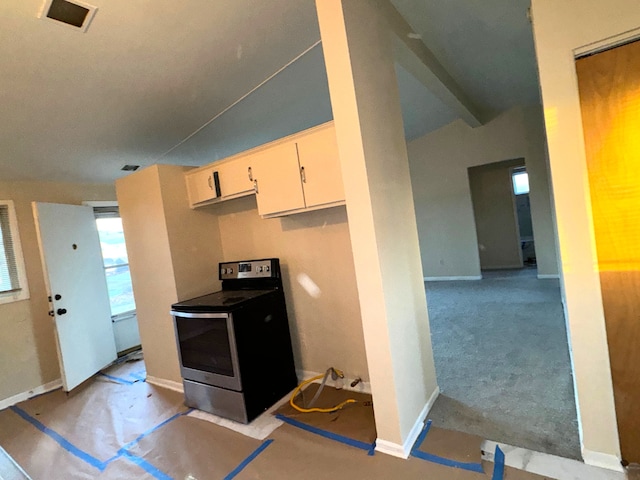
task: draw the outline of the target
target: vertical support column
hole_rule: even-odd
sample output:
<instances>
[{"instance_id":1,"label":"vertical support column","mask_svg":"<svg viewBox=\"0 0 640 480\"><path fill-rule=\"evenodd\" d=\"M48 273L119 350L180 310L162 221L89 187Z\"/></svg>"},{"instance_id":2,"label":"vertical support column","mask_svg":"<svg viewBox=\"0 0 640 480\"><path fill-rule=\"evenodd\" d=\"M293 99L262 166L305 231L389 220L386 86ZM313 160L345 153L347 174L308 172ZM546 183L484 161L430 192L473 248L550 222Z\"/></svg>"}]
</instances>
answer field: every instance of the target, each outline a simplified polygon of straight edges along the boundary
<instances>
[{"instance_id":1,"label":"vertical support column","mask_svg":"<svg viewBox=\"0 0 640 480\"><path fill-rule=\"evenodd\" d=\"M377 449L386 453L406 458L438 393L432 350L408 160L391 41L391 31L371 0L316 0L341 163L366 350L373 395L378 436Z\"/></svg>"}]
</instances>

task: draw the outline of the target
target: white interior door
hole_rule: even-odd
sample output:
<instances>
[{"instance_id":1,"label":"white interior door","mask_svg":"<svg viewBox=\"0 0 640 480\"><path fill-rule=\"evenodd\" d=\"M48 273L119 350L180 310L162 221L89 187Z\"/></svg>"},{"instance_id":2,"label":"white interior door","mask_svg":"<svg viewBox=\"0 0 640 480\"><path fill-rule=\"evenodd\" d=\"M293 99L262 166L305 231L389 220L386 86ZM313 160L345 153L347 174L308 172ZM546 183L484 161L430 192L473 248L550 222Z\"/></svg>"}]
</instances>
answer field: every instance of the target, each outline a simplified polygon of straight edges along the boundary
<instances>
[{"instance_id":1,"label":"white interior door","mask_svg":"<svg viewBox=\"0 0 640 480\"><path fill-rule=\"evenodd\" d=\"M91 207L33 202L33 207L41 256L55 323L59 359L64 390L69 391L109 364L117 358L108 294L95 218Z\"/></svg>"}]
</instances>

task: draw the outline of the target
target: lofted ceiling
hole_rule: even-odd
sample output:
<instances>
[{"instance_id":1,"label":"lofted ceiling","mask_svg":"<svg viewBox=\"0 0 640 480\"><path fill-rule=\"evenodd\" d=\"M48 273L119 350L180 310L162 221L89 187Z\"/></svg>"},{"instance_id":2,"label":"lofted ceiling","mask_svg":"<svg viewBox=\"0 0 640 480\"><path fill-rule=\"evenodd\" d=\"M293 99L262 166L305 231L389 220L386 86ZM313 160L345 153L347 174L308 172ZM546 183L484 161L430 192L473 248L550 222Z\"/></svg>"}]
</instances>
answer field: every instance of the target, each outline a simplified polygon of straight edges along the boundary
<instances>
[{"instance_id":1,"label":"lofted ceiling","mask_svg":"<svg viewBox=\"0 0 640 480\"><path fill-rule=\"evenodd\" d=\"M81 182L111 182L127 173L120 170L124 164L149 165L155 163L201 165L331 119L332 115L314 0L183 0L179 2L164 0L87 0L99 9L86 34L52 20L38 18L44 0L1 0L0 13L0 180L43 180ZM526 16L529 0L391 0L394 5L471 100L488 116L518 105L540 103L531 28ZM400 65L396 66L407 139L414 138L446 125L459 115Z\"/></svg>"}]
</instances>

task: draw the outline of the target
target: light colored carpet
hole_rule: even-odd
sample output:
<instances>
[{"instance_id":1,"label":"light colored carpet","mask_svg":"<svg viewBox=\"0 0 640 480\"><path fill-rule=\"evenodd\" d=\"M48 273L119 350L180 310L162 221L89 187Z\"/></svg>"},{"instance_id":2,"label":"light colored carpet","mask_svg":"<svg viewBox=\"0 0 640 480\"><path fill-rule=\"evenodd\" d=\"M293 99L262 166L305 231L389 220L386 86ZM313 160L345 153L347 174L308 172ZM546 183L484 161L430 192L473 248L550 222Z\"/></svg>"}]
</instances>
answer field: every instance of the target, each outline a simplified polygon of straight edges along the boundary
<instances>
[{"instance_id":1,"label":"light colored carpet","mask_svg":"<svg viewBox=\"0 0 640 480\"><path fill-rule=\"evenodd\" d=\"M508 272L483 272L484 279L479 281L426 282L426 290L437 375L441 394L430 414L434 425L480 435L485 438L569 458L580 459L580 447L568 346L558 280L537 280L534 269Z\"/></svg>"}]
</instances>

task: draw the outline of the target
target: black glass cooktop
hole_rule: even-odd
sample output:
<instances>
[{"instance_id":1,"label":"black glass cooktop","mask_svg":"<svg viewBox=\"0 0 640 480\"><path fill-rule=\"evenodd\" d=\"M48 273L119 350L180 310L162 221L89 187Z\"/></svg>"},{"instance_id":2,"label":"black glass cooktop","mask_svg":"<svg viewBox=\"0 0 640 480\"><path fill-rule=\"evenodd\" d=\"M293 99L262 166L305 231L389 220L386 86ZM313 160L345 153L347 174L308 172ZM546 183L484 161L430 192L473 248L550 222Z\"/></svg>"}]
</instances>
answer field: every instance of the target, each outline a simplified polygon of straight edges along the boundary
<instances>
[{"instance_id":1,"label":"black glass cooktop","mask_svg":"<svg viewBox=\"0 0 640 480\"><path fill-rule=\"evenodd\" d=\"M265 290L224 290L202 296L181 302L172 305L172 310L185 312L222 311L230 310L239 306L243 303L261 296L274 292L274 288Z\"/></svg>"}]
</instances>

